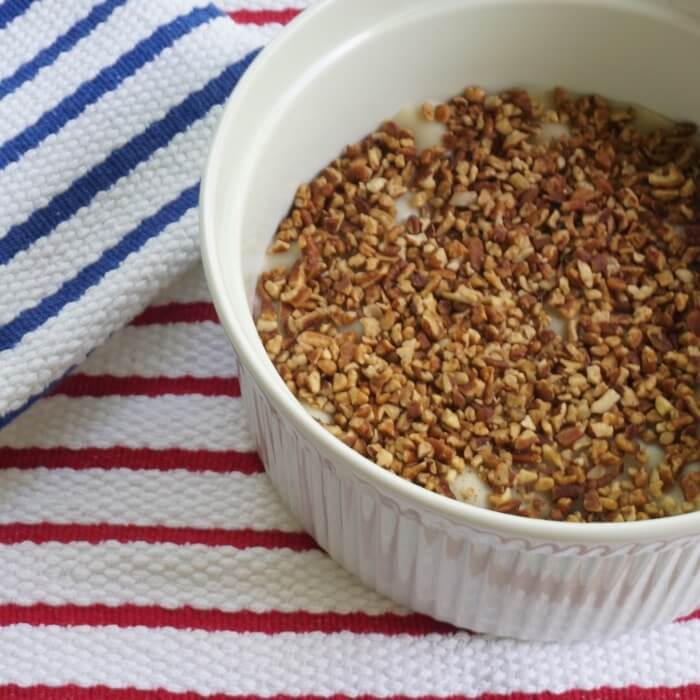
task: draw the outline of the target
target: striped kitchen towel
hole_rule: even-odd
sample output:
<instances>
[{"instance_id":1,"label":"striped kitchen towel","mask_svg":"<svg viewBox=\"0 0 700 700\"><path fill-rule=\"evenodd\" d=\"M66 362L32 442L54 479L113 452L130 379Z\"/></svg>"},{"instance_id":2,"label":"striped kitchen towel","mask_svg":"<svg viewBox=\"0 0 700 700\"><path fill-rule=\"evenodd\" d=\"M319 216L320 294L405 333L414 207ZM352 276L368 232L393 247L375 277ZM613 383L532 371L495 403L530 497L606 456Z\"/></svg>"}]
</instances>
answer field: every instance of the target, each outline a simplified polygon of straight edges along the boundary
<instances>
[{"instance_id":1,"label":"striped kitchen towel","mask_svg":"<svg viewBox=\"0 0 700 700\"><path fill-rule=\"evenodd\" d=\"M214 125L224 102L259 49L302 4L289 8L274 2L241 6L234 2L224 3L235 21L206 0L6 0L0 3L0 427L10 421L119 327L141 310L153 295L196 259L198 182Z\"/></svg>"},{"instance_id":2,"label":"striped kitchen towel","mask_svg":"<svg viewBox=\"0 0 700 700\"><path fill-rule=\"evenodd\" d=\"M320 551L282 504L262 469L246 426L230 345L217 321L199 265L94 353L53 391L0 432L0 697L15 700L252 700L259 698L443 698L460 696L482 700L690 700L700 698L700 614L651 631L597 643L541 644L492 639L459 631L408 611L363 586Z\"/></svg>"}]
</instances>

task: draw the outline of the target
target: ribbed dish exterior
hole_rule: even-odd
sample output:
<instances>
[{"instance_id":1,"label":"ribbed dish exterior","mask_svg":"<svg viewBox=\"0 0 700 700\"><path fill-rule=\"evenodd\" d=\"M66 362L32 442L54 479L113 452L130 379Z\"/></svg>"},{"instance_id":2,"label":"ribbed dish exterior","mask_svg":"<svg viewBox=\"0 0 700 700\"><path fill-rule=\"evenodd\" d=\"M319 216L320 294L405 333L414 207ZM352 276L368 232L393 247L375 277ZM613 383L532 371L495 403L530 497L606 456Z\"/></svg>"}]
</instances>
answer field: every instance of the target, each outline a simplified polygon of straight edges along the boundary
<instances>
[{"instance_id":1,"label":"ribbed dish exterior","mask_svg":"<svg viewBox=\"0 0 700 700\"><path fill-rule=\"evenodd\" d=\"M700 538L611 546L568 544L507 537L459 523L433 512L420 510L394 494L364 481L345 465L334 463L297 431L240 366L242 397L264 466L277 489L308 532L330 556L372 588L407 607L459 627L488 634L534 640L565 641L609 637L666 623L693 610L697 603L697 581L700 574Z\"/></svg>"}]
</instances>

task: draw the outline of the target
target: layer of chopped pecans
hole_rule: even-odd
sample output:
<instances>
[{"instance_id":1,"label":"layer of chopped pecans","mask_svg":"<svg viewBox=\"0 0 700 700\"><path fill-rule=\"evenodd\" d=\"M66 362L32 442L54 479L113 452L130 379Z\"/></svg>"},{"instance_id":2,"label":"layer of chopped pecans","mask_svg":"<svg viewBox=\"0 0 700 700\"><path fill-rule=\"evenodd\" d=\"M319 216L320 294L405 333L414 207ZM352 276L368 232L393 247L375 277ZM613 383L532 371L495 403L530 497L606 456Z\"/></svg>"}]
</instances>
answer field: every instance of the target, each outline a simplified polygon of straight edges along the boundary
<instances>
[{"instance_id":1,"label":"layer of chopped pecans","mask_svg":"<svg viewBox=\"0 0 700 700\"><path fill-rule=\"evenodd\" d=\"M460 474L474 471L488 491L488 506L505 513L569 521L634 521L700 509L699 428L700 340L700 155L693 124L675 124L648 133L637 126L634 109L614 108L600 96L574 98L558 88L547 106L517 88L492 96L473 86L442 105L422 105L423 118L446 124L442 145L417 152L412 133L390 122L350 147L310 183L298 188L289 216L281 222L270 250L274 255L298 245L300 257L290 269L279 267L260 275L257 329L286 386L305 404L328 415L327 430L379 465L444 496L459 497ZM397 199L407 196L415 211L406 220L397 217ZM664 450L659 464L651 458L651 443Z\"/></svg>"}]
</instances>

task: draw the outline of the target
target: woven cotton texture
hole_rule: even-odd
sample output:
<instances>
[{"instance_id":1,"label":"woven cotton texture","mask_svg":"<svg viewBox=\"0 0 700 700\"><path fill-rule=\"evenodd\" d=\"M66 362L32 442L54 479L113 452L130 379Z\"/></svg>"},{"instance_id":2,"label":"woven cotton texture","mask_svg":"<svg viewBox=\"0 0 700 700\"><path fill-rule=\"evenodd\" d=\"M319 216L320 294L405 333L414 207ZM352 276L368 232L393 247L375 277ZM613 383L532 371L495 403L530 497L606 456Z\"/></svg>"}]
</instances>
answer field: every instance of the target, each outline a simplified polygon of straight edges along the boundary
<instances>
[{"instance_id":1,"label":"woven cotton texture","mask_svg":"<svg viewBox=\"0 0 700 700\"><path fill-rule=\"evenodd\" d=\"M290 19L290 12L265 13L244 10L238 23L206 0L36 0L8 0L0 5L0 328L0 426L6 423L146 305L147 301L198 257L196 211L199 178L213 128L224 102L261 45L279 29L279 19Z\"/></svg>"},{"instance_id":2,"label":"woven cotton texture","mask_svg":"<svg viewBox=\"0 0 700 700\"><path fill-rule=\"evenodd\" d=\"M235 21L207 5L179 0L37 0L7 0L0 4L0 342L0 412L9 424L0 431L0 698L19 700L187 700L256 697L465 697L495 700L688 700L700 697L700 614L650 632L599 643L541 644L492 639L459 631L403 609L362 585L319 550L279 500L254 453L241 402L234 359L209 298L196 251L196 183L217 112L255 50L301 9L306 1L228 0L221 5ZM53 382L48 394L21 410Z\"/></svg>"}]
</instances>

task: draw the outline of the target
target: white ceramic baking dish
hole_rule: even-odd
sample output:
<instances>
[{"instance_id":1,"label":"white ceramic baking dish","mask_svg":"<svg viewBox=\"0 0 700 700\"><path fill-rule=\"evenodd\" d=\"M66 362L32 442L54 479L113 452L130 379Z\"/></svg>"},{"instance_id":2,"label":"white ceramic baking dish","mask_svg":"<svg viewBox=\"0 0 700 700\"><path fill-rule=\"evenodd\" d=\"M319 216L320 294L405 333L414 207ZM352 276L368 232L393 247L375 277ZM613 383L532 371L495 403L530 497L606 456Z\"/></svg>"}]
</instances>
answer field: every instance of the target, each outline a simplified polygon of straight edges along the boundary
<instances>
[{"instance_id":1,"label":"white ceramic baking dish","mask_svg":"<svg viewBox=\"0 0 700 700\"><path fill-rule=\"evenodd\" d=\"M254 63L228 102L213 143L201 191L202 250L209 284L217 310L239 358L243 399L262 459L273 482L306 529L331 556L372 587L412 609L472 630L529 639L562 640L609 636L670 621L700 606L700 513L638 523L582 525L529 520L469 506L426 491L374 465L328 434L302 409L280 379L259 341L251 315L252 282L260 269L264 249L291 202L296 185L314 175L348 143L358 139L403 106L453 94L469 83L489 87L562 85L638 103L675 118L700 122L700 22L689 13L700 2L684 0L684 11L665 0L330 0L301 15Z\"/></svg>"}]
</instances>

